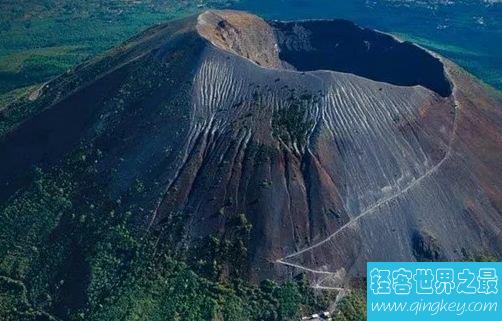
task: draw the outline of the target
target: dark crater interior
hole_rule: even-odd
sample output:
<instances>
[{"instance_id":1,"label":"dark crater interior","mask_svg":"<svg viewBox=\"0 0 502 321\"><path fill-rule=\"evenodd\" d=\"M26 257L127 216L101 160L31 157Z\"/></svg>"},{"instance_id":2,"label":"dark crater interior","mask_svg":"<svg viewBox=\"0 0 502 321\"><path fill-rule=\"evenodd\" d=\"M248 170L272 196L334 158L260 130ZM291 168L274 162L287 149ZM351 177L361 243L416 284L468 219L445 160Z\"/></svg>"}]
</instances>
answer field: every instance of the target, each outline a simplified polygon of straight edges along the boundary
<instances>
[{"instance_id":1,"label":"dark crater interior","mask_svg":"<svg viewBox=\"0 0 502 321\"><path fill-rule=\"evenodd\" d=\"M275 29L279 43L281 60L285 61L300 71L330 70L350 73L374 80L404 86L422 85L444 97L451 95L451 86L444 72L443 65L439 60L420 48L409 42L400 43L390 36L369 29L361 28L350 21L340 20L330 21L280 22L271 22Z\"/></svg>"}]
</instances>

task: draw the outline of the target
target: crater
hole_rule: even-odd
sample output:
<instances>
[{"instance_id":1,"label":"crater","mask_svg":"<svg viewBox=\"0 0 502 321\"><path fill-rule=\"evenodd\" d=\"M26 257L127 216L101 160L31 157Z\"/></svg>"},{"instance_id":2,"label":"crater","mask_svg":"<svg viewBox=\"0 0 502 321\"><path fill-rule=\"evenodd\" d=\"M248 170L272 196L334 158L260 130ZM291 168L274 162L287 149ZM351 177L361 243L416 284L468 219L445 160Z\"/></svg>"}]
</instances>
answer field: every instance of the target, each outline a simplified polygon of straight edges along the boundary
<instances>
[{"instance_id":1,"label":"crater","mask_svg":"<svg viewBox=\"0 0 502 321\"><path fill-rule=\"evenodd\" d=\"M445 74L442 62L423 49L409 42L401 42L391 36L370 29L362 28L349 21L343 20L329 20L324 21L278 22L270 23L275 30L279 48L279 58L300 71L329 70L354 74L370 79L402 86L411 86L420 85L433 91L444 97L450 96L452 90L451 85Z\"/></svg>"},{"instance_id":2,"label":"crater","mask_svg":"<svg viewBox=\"0 0 502 321\"><path fill-rule=\"evenodd\" d=\"M244 12L228 10L209 10L198 16L197 29L200 35L217 47L243 57L263 67L278 69L292 69L302 72L321 70L328 70L353 74L373 80L401 86L414 86L419 85L429 89L444 97L450 96L452 90L451 85L445 73L442 62L425 50L409 42L402 42L389 35L370 29L362 28L349 21L343 20L318 20L294 22L268 22L257 16Z\"/></svg>"}]
</instances>

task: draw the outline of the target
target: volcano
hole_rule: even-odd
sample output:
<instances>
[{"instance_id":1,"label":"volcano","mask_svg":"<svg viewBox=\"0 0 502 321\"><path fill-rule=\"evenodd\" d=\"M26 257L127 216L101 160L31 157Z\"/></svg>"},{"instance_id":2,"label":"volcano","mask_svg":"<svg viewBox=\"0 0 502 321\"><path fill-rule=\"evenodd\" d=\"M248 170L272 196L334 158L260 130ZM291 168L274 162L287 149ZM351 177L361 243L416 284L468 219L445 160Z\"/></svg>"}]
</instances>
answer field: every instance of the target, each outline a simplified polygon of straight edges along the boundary
<instances>
[{"instance_id":1,"label":"volcano","mask_svg":"<svg viewBox=\"0 0 502 321\"><path fill-rule=\"evenodd\" d=\"M342 20L285 22L267 21L248 13L233 11L208 11L196 16L154 26L119 46L45 84L19 107L26 111L28 116L11 124L0 140L0 202L8 200L26 185L26 173L35 166L47 170L60 166L84 145L100 152L92 178L104 187L103 196L139 205L135 223L140 233L158 233L160 243L171 234L173 212L184 214L180 237L175 240L178 248L187 251L198 249L216 232L244 245L242 269L250 280L287 279L305 272L318 287L335 288L347 280L364 275L367 261L459 260L482 254L502 255L502 100L500 94L486 87L450 61L413 44ZM232 222L244 218L252 226L245 241ZM140 181L147 195L140 200L124 196ZM229 258L225 271L231 271L237 263ZM9 109L3 111L2 119L12 119Z\"/></svg>"}]
</instances>

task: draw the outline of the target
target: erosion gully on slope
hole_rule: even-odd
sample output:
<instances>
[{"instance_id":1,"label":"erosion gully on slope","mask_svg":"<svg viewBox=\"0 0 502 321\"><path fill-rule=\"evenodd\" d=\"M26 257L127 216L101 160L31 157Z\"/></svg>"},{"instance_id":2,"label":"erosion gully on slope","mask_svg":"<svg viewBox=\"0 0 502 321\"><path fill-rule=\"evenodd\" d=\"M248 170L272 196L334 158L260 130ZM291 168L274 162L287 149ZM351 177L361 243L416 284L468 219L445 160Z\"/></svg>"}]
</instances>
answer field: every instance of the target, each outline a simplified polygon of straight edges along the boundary
<instances>
[{"instance_id":1,"label":"erosion gully on slope","mask_svg":"<svg viewBox=\"0 0 502 321\"><path fill-rule=\"evenodd\" d=\"M452 96L454 99L455 112L454 117L453 126L446 152L444 157L434 166L421 176L416 179L403 189L396 193L380 200L363 211L326 238L320 241L315 244L279 259L274 262L302 270L314 274L325 275L325 277L320 279L312 288L327 290L343 290L343 287L322 286L321 284L330 279L335 280L336 272L327 271L312 269L298 264L287 262L285 260L299 255L312 250L321 245L331 240L349 227L352 226L367 215L372 213L381 206L393 200L398 198L419 184L426 178L438 171L438 170L450 157L457 127L457 120L459 104L455 96L455 87Z\"/></svg>"}]
</instances>

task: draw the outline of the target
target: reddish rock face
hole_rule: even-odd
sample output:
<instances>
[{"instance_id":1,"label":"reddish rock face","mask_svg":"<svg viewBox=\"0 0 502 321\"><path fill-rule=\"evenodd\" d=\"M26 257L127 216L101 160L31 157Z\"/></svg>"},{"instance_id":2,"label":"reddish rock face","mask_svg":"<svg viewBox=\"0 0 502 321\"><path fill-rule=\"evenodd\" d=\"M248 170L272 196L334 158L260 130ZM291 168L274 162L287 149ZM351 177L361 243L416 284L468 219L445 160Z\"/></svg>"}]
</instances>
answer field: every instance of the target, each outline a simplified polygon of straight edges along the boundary
<instances>
[{"instance_id":1,"label":"reddish rock face","mask_svg":"<svg viewBox=\"0 0 502 321\"><path fill-rule=\"evenodd\" d=\"M89 142L105 152L97 176L106 183L109 194L118 198L138 180L144 181L149 197L140 201L145 214L138 219L139 228L167 239L172 233L173 217L177 212L186 217L178 244L196 260L213 236L231 245L222 274L241 273L257 280L267 277L288 278L303 271L320 286L335 287L348 278L361 275L368 260L462 259L465 255L502 254L501 133L502 124L500 95L483 87L455 65L408 43L401 43L390 37L343 22L268 23L249 14L220 11L154 27L100 58L86 64L50 83L30 105L35 114L12 131L0 144L0 179L9 183L0 196L6 198L20 183L20 174L34 164L50 167L74 152L78 145ZM389 71L380 64L395 61L400 72ZM360 41L351 48L344 40L348 33ZM351 58L342 56L348 50L357 50ZM335 59L347 59L346 70ZM391 48L392 59L384 55Z\"/></svg>"},{"instance_id":2,"label":"reddish rock face","mask_svg":"<svg viewBox=\"0 0 502 321\"><path fill-rule=\"evenodd\" d=\"M201 36L207 39L215 46L223 50L230 52L248 59L261 66L273 68L281 68L283 62L279 59L279 55L276 36L273 28L265 21L257 16L237 11L226 10L222 11L208 11L199 15L197 23L197 30Z\"/></svg>"}]
</instances>

